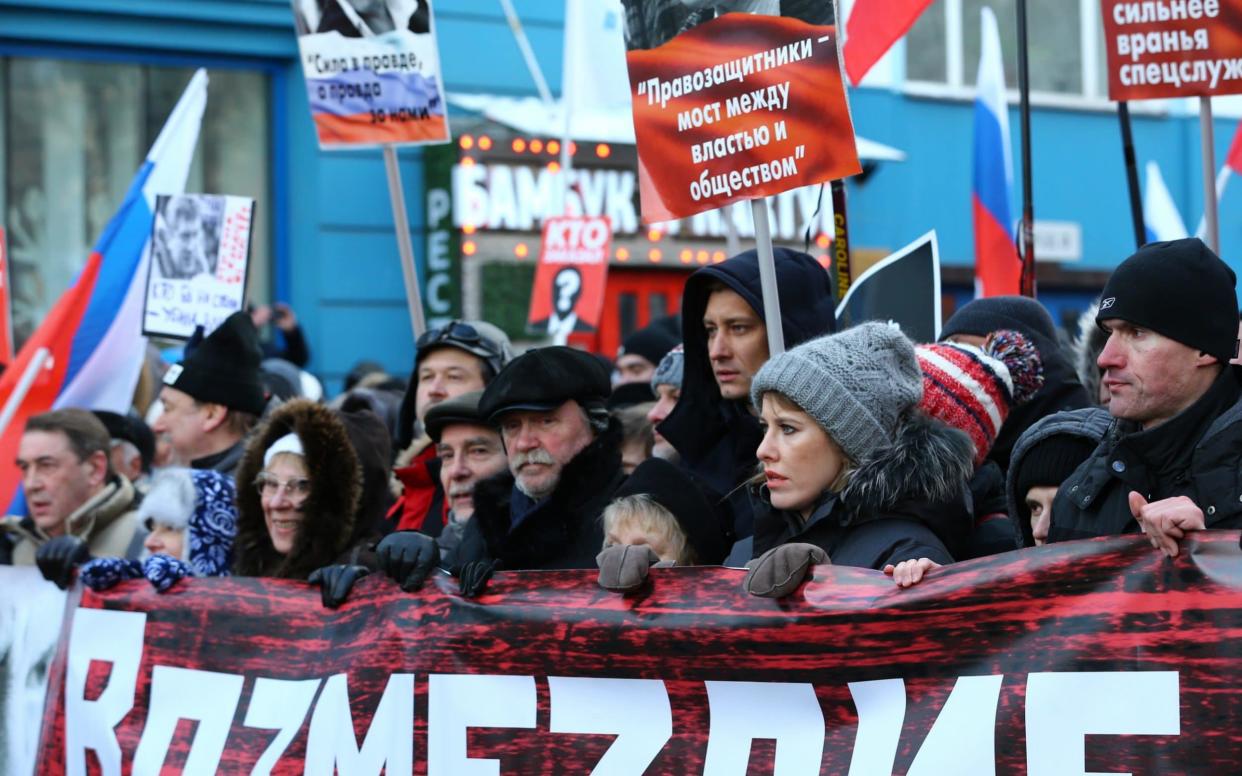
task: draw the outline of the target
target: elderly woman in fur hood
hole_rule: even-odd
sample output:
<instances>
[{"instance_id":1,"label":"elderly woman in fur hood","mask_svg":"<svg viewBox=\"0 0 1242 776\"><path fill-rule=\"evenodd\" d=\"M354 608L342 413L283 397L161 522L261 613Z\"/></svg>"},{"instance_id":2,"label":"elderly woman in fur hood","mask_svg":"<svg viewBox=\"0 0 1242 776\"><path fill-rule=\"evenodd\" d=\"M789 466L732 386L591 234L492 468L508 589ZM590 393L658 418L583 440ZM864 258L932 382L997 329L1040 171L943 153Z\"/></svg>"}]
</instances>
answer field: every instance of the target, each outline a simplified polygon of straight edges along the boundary
<instances>
[{"instance_id":1,"label":"elderly woman in fur hood","mask_svg":"<svg viewBox=\"0 0 1242 776\"><path fill-rule=\"evenodd\" d=\"M865 323L840 333L812 340L767 361L752 384L752 399L759 410L764 436L757 452L763 471L762 484L752 490L756 514L754 548L745 587L751 594L782 598L802 583L812 563L827 563L881 570L925 557L941 564L952 562L968 541L972 525L967 485L973 470L974 448L967 435L919 412L924 380L912 344L894 325Z\"/></svg>"},{"instance_id":2,"label":"elderly woman in fur hood","mask_svg":"<svg viewBox=\"0 0 1242 776\"><path fill-rule=\"evenodd\" d=\"M312 579L313 572L334 563L358 576L373 566L373 555L369 549L388 505L387 468L392 443L381 420L367 409L339 412L307 400L293 400L276 409L252 436L237 471L239 516L234 574L324 582L322 573Z\"/></svg>"}]
</instances>

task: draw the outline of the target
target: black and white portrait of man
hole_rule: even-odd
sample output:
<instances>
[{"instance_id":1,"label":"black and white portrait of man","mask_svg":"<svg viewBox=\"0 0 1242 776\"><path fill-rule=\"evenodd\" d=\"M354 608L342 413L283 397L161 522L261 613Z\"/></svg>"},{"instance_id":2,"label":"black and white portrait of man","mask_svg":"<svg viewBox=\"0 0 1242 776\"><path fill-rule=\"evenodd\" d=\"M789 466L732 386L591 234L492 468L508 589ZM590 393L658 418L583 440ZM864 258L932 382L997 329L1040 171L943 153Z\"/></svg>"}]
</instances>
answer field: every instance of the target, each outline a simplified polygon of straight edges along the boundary
<instances>
[{"instance_id":1,"label":"black and white portrait of man","mask_svg":"<svg viewBox=\"0 0 1242 776\"><path fill-rule=\"evenodd\" d=\"M218 196L178 195L159 198L156 209L156 221L152 244L152 255L154 266L160 277L167 279L189 279L202 274L215 275L226 199Z\"/></svg>"}]
</instances>

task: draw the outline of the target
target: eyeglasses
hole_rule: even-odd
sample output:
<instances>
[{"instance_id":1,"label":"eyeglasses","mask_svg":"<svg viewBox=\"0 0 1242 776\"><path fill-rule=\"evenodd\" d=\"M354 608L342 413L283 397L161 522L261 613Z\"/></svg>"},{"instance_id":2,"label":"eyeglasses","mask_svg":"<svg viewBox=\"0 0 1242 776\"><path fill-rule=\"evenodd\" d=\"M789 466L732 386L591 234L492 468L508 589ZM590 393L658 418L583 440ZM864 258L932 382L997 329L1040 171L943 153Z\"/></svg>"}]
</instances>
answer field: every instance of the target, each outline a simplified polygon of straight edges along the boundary
<instances>
[{"instance_id":1,"label":"eyeglasses","mask_svg":"<svg viewBox=\"0 0 1242 776\"><path fill-rule=\"evenodd\" d=\"M287 497L293 500L301 500L310 495L311 481L306 478L294 478L282 481L275 477L261 472L254 480L254 486L261 497L271 498L283 491Z\"/></svg>"}]
</instances>

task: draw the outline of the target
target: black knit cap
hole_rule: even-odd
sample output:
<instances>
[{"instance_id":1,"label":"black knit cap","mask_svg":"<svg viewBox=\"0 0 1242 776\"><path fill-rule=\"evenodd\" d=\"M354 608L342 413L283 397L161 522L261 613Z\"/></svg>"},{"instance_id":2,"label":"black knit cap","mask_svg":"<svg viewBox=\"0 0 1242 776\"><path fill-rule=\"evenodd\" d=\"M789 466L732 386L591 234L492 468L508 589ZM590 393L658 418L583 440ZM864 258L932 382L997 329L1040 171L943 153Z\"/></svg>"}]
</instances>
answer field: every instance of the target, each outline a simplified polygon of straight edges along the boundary
<instances>
[{"instance_id":1,"label":"black knit cap","mask_svg":"<svg viewBox=\"0 0 1242 776\"><path fill-rule=\"evenodd\" d=\"M150 472L156 444L154 433L140 417L103 410L94 410L93 414L102 422L113 440L121 440L129 442L138 450L142 464L142 471Z\"/></svg>"},{"instance_id":2,"label":"black knit cap","mask_svg":"<svg viewBox=\"0 0 1242 776\"><path fill-rule=\"evenodd\" d=\"M1098 443L1089 437L1072 434L1057 434L1042 440L1025 453L1020 462L1020 468L1016 476L1016 494L1021 505L1031 487L1050 486L1059 487L1094 451Z\"/></svg>"},{"instance_id":3,"label":"black knit cap","mask_svg":"<svg viewBox=\"0 0 1242 776\"><path fill-rule=\"evenodd\" d=\"M501 413L518 410L551 411L572 399L586 407L603 407L611 391L610 373L594 356L587 352L564 346L551 346L531 350L509 362L485 389L479 403L479 414L493 424Z\"/></svg>"},{"instance_id":4,"label":"black knit cap","mask_svg":"<svg viewBox=\"0 0 1242 776\"><path fill-rule=\"evenodd\" d=\"M669 325L668 321L674 319L670 317L656 321L626 337L618 351L618 359L625 355L637 355L649 361L653 366L658 365L663 356L680 342L680 331Z\"/></svg>"},{"instance_id":5,"label":"black knit cap","mask_svg":"<svg viewBox=\"0 0 1242 776\"><path fill-rule=\"evenodd\" d=\"M164 384L187 394L198 401L221 404L228 408L258 416L262 415L266 404L265 390L260 371L260 365L263 357L256 329L248 314L237 312L232 314L194 348L181 363L170 368L163 378Z\"/></svg>"},{"instance_id":6,"label":"black knit cap","mask_svg":"<svg viewBox=\"0 0 1242 776\"><path fill-rule=\"evenodd\" d=\"M956 311L943 326L939 339L943 341L954 335L986 336L992 332L1004 329L1015 329L1027 335L1039 335L1054 343L1057 337L1055 323L1044 306L1034 299L1022 296L999 296L973 300Z\"/></svg>"},{"instance_id":7,"label":"black knit cap","mask_svg":"<svg viewBox=\"0 0 1242 776\"><path fill-rule=\"evenodd\" d=\"M1238 312L1235 272L1197 237L1173 241L1152 243L1141 248L1117 267L1105 286L1096 319L1097 323L1112 319L1119 319L1153 331L1187 346L1213 356L1224 364L1237 354Z\"/></svg>"},{"instance_id":8,"label":"black knit cap","mask_svg":"<svg viewBox=\"0 0 1242 776\"><path fill-rule=\"evenodd\" d=\"M483 394L482 390L463 394L432 405L425 414L424 426L433 443L439 443L443 430L450 424L468 424L486 426L488 421L479 413L479 402Z\"/></svg>"},{"instance_id":9,"label":"black knit cap","mask_svg":"<svg viewBox=\"0 0 1242 776\"><path fill-rule=\"evenodd\" d=\"M635 383L625 383L616 387L608 398L606 406L609 411L618 410L644 403L656 401L656 396L650 384L646 382L639 382Z\"/></svg>"},{"instance_id":10,"label":"black knit cap","mask_svg":"<svg viewBox=\"0 0 1242 776\"><path fill-rule=\"evenodd\" d=\"M666 509L674 516L694 551L700 565L717 565L723 562L731 548L722 518L698 486L680 467L659 458L651 458L639 464L614 495L614 499L644 493Z\"/></svg>"}]
</instances>

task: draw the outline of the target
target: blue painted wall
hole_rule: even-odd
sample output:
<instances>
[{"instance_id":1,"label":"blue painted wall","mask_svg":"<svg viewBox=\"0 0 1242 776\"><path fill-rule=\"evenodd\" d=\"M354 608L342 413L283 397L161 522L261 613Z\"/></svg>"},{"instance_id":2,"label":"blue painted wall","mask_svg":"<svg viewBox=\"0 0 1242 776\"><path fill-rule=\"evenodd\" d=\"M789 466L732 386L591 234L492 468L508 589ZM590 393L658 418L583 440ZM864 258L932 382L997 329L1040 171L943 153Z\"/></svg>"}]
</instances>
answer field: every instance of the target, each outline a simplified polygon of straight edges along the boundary
<instances>
[{"instance_id":1,"label":"blue painted wall","mask_svg":"<svg viewBox=\"0 0 1242 776\"><path fill-rule=\"evenodd\" d=\"M299 310L314 352L311 368L325 377L331 390L358 357L376 358L398 374L408 370L413 350L380 152L318 152L308 114L287 0L0 0L0 55L70 56L262 68L271 76L274 289ZM906 151L908 162L884 164L863 184L851 183L851 222L855 246L895 249L933 227L938 231L946 264L971 264L970 177L972 106L969 102L917 98L886 89L858 89L851 96L858 133ZM1036 218L1082 223L1085 258L1069 268L1108 270L1133 249L1116 119L1112 111L1037 109L1034 120ZM445 81L449 91L535 94L534 86L496 0L437 0L436 13ZM1190 228L1201 214L1197 120L1186 116L1135 115L1135 134L1141 163L1156 158ZM553 91L560 89L563 2L559 0L514 0ZM422 254L424 222L421 154L413 149L400 154L416 251ZM1228 215L1242 208L1242 185L1236 185L1222 204L1222 254L1242 271L1242 220ZM1047 300L1053 308L1079 306L1084 295L1049 291ZM1217 121L1217 153L1222 159L1233 133L1233 121ZM1017 110L1010 118L1016 142Z\"/></svg>"}]
</instances>

